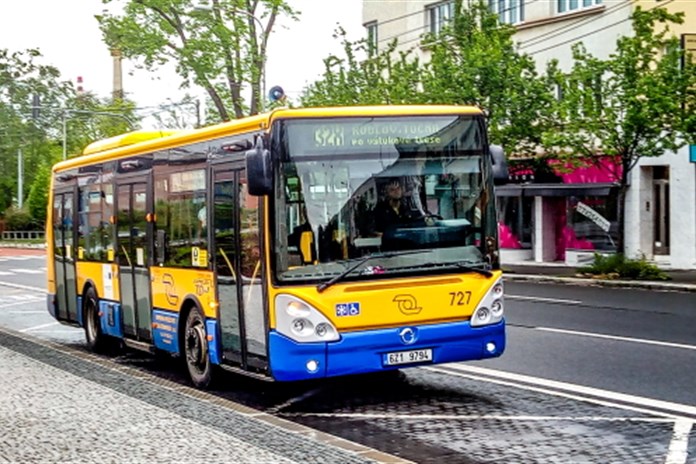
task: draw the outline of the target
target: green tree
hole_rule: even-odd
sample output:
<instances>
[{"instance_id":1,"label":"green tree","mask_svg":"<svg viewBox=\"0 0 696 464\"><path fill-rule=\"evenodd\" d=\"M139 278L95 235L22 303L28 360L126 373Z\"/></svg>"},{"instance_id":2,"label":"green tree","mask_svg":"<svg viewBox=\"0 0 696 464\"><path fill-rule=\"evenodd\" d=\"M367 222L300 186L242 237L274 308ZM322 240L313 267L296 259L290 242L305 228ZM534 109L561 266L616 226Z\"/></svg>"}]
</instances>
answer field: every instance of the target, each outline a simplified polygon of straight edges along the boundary
<instances>
[{"instance_id":1,"label":"green tree","mask_svg":"<svg viewBox=\"0 0 696 464\"><path fill-rule=\"evenodd\" d=\"M43 162L39 167L33 182L32 182L27 199L27 210L35 222L39 224L45 223L48 203L48 193L50 186L51 166L50 162Z\"/></svg>"},{"instance_id":2,"label":"green tree","mask_svg":"<svg viewBox=\"0 0 696 464\"><path fill-rule=\"evenodd\" d=\"M294 17L295 13L284 0L211 0L209 10L204 11L191 0L102 0L104 4L119 3L124 5L124 15L105 14L98 17L106 44L121 51L125 57L138 60L141 67L150 70L169 62L175 63L177 72L182 80L182 87L197 85L205 89L217 112L220 120L227 120L258 112L262 102L261 87L269 38L279 14ZM251 97L248 106L242 94L245 87L251 88Z\"/></svg>"},{"instance_id":3,"label":"green tree","mask_svg":"<svg viewBox=\"0 0 696 464\"><path fill-rule=\"evenodd\" d=\"M424 96L420 89L422 68L417 58L410 52L394 52L399 43L393 40L386 48L379 50L369 48L366 40L349 41L344 30L339 27L334 38L339 38L344 56L331 55L324 60L325 69L321 78L307 87L301 97L301 105L306 106L326 106L384 104L414 104L422 101Z\"/></svg>"},{"instance_id":4,"label":"green tree","mask_svg":"<svg viewBox=\"0 0 696 464\"><path fill-rule=\"evenodd\" d=\"M473 3L464 7L462 0L456 0L454 22L435 36L428 34L424 36L422 44L430 52L431 60L423 64L410 52L396 52L398 41L392 41L387 47L377 50L369 48L365 40L349 42L341 30L343 57L332 55L325 59L325 70L321 78L305 89L300 102L306 106L361 104L465 104L482 106L490 116L491 141L504 145L508 152L530 152L541 143L541 127L546 123L553 98L550 79L537 75L534 62L530 57L519 53L512 39L515 30L510 25L499 24L497 15L491 13L484 3Z\"/></svg>"},{"instance_id":5,"label":"green tree","mask_svg":"<svg viewBox=\"0 0 696 464\"><path fill-rule=\"evenodd\" d=\"M625 201L630 172L642 158L659 156L678 149L694 138L693 114L696 109L694 94L696 87L696 67L689 62L682 68L683 53L678 40L669 32L669 23L683 23L683 13L672 14L661 8L644 11L639 8L632 14L633 35L620 38L617 43L616 51L604 60L591 56L580 43L573 48L574 64L569 73L554 72L562 95L555 107L555 125L544 134L544 142L549 152L572 164L598 164L606 158L614 159L620 167L616 172L619 185L618 240L617 249L622 253L624 249L624 233Z\"/></svg>"},{"instance_id":6,"label":"green tree","mask_svg":"<svg viewBox=\"0 0 696 464\"><path fill-rule=\"evenodd\" d=\"M513 40L515 28L507 24L500 24L497 14L491 12L487 2L469 3L465 6L463 0L456 0L453 23L436 36L428 35L424 42L432 57L423 77L423 91L432 103L473 104L484 108L488 114L492 142L503 145L507 153L532 154L541 141L542 126L547 123L553 98L551 81L538 75L533 58L519 52Z\"/></svg>"},{"instance_id":7,"label":"green tree","mask_svg":"<svg viewBox=\"0 0 696 464\"><path fill-rule=\"evenodd\" d=\"M17 195L18 151L22 150L24 165L24 185L26 190L33 180L37 166L50 150L50 142L52 121L56 117L38 108L60 106L73 91L71 83L61 80L58 68L40 63L42 57L39 51L34 49L13 52L6 49L0 49L0 214L12 205L13 200Z\"/></svg>"}]
</instances>

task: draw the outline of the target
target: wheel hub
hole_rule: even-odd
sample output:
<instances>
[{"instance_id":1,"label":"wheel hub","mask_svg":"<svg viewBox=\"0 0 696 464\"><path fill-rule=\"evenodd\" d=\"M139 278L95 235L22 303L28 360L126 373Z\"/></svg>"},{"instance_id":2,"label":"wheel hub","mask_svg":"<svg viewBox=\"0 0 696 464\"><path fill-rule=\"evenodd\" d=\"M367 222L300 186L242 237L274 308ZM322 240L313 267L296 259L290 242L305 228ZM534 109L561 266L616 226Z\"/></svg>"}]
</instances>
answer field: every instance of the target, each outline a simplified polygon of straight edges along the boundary
<instances>
[{"instance_id":1,"label":"wheel hub","mask_svg":"<svg viewBox=\"0 0 696 464\"><path fill-rule=\"evenodd\" d=\"M187 352L187 358L190 363L196 366L204 366L207 359L207 346L205 332L201 324L198 324L189 328L187 332L186 342Z\"/></svg>"}]
</instances>

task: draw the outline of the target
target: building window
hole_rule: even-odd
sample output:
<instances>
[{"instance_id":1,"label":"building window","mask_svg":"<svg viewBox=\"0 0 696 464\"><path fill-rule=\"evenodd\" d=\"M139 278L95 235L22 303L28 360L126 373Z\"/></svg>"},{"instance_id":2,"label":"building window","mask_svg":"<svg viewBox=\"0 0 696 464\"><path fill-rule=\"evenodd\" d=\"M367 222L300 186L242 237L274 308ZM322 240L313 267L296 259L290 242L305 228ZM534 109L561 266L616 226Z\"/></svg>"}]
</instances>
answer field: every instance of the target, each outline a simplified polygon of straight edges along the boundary
<instances>
[{"instance_id":1,"label":"building window","mask_svg":"<svg viewBox=\"0 0 696 464\"><path fill-rule=\"evenodd\" d=\"M499 16L499 20L501 23L514 24L524 21L524 0L489 0L489 7L491 11Z\"/></svg>"},{"instance_id":2,"label":"building window","mask_svg":"<svg viewBox=\"0 0 696 464\"><path fill-rule=\"evenodd\" d=\"M369 51L376 51L378 48L378 26L377 21L366 24L365 27L367 35L367 43Z\"/></svg>"},{"instance_id":3,"label":"building window","mask_svg":"<svg viewBox=\"0 0 696 464\"><path fill-rule=\"evenodd\" d=\"M562 13L571 11L596 5L601 4L603 0L557 0L557 5L558 13Z\"/></svg>"},{"instance_id":4,"label":"building window","mask_svg":"<svg viewBox=\"0 0 696 464\"><path fill-rule=\"evenodd\" d=\"M507 249L532 249L532 232L533 208L534 198L530 196L519 196L509 197L499 196L496 200L500 222L498 223L499 233L500 247Z\"/></svg>"},{"instance_id":5,"label":"building window","mask_svg":"<svg viewBox=\"0 0 696 464\"><path fill-rule=\"evenodd\" d=\"M452 21L454 16L454 1L447 1L427 7L427 14L429 22L429 29L432 34L437 35L441 33L442 29Z\"/></svg>"}]
</instances>

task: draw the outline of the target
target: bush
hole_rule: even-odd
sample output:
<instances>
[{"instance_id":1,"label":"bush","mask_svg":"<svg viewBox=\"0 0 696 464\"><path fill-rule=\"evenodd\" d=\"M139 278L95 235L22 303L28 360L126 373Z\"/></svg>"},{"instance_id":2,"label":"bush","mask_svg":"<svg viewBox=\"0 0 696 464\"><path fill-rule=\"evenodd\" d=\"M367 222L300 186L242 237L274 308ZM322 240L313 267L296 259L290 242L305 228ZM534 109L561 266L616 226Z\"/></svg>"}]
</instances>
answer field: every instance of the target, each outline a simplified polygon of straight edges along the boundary
<instances>
[{"instance_id":1,"label":"bush","mask_svg":"<svg viewBox=\"0 0 696 464\"><path fill-rule=\"evenodd\" d=\"M578 269L578 272L595 276L607 278L617 278L644 280L670 280L669 276L655 265L647 261L644 256L639 259L633 259L627 258L622 254L614 254L605 256L595 252L593 264Z\"/></svg>"},{"instance_id":2,"label":"bush","mask_svg":"<svg viewBox=\"0 0 696 464\"><path fill-rule=\"evenodd\" d=\"M29 212L23 209L9 208L5 213L5 230L10 231L28 231L35 230L38 228L36 223L29 213Z\"/></svg>"}]
</instances>

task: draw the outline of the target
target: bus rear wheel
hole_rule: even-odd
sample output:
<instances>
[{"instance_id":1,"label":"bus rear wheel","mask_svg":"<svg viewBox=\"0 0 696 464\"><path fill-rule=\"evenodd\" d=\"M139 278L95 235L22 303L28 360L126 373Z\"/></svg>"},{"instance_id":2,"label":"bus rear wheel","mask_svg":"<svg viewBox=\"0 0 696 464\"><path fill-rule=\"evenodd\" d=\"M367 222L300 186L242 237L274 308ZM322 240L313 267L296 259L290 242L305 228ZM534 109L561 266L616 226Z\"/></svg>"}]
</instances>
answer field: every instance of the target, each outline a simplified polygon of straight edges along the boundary
<instances>
[{"instance_id":1,"label":"bus rear wheel","mask_svg":"<svg viewBox=\"0 0 696 464\"><path fill-rule=\"evenodd\" d=\"M91 287L84 293L83 317L86 342L88 349L94 352L103 352L107 344L106 336L102 331L98 308L98 302L95 290Z\"/></svg>"},{"instance_id":2,"label":"bus rear wheel","mask_svg":"<svg viewBox=\"0 0 696 464\"><path fill-rule=\"evenodd\" d=\"M204 317L198 308L194 306L189 313L186 322L184 334L184 357L189 375L194 386L198 388L207 388L211 383L212 379L213 367L209 359Z\"/></svg>"}]
</instances>

